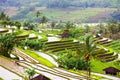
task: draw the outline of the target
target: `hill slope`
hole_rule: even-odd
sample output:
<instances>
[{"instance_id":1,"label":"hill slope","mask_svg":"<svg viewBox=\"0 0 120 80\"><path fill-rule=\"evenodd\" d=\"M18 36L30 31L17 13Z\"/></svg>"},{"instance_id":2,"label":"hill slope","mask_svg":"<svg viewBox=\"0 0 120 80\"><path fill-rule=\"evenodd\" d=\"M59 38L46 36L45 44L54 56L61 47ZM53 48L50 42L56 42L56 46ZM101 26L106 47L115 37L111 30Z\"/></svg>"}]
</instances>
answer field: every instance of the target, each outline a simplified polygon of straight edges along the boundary
<instances>
[{"instance_id":1,"label":"hill slope","mask_svg":"<svg viewBox=\"0 0 120 80\"><path fill-rule=\"evenodd\" d=\"M91 19L92 16L96 16L99 12L93 10L93 11L92 13L90 9L90 13L88 10L87 12L88 14L85 13L87 8L108 8L114 7L113 8L119 7L120 0L47 0L49 1L41 0L0 0L0 12L3 11L4 11L14 20L22 20L27 18L28 19L34 21L36 21L36 15L35 17L36 11L39 11L43 13L41 16L47 16L49 20L66 21L70 20L74 21L83 22L87 20L85 19ZM99 19L98 17L97 19ZM102 20L104 20L103 18ZM96 19L95 21L97 21ZM104 12L103 13L104 15ZM80 16L81 15L83 16ZM88 21L89 23L89 20ZM93 21L94 23L94 20Z\"/></svg>"}]
</instances>

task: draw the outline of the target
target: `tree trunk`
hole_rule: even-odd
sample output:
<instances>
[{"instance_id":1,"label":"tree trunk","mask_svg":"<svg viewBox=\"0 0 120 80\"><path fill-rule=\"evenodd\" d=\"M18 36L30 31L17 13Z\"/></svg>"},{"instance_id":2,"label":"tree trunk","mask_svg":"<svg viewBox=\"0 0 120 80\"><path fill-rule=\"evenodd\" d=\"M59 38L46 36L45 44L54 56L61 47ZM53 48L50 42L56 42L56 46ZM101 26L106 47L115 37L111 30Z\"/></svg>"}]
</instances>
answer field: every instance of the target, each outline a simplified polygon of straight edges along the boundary
<instances>
[{"instance_id":1,"label":"tree trunk","mask_svg":"<svg viewBox=\"0 0 120 80\"><path fill-rule=\"evenodd\" d=\"M89 80L90 76L90 71L89 64L87 67L87 80ZM88 64L88 62L86 63Z\"/></svg>"},{"instance_id":2,"label":"tree trunk","mask_svg":"<svg viewBox=\"0 0 120 80\"><path fill-rule=\"evenodd\" d=\"M31 80L31 76L28 76L28 80Z\"/></svg>"}]
</instances>

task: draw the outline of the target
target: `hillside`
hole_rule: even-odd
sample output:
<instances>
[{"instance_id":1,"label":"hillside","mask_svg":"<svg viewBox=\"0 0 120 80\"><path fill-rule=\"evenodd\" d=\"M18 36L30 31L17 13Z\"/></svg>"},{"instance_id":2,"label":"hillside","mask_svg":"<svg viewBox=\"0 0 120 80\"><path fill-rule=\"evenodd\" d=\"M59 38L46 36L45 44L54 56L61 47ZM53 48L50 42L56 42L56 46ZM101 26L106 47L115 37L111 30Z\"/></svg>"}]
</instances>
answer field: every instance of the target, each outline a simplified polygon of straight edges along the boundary
<instances>
[{"instance_id":1,"label":"hillside","mask_svg":"<svg viewBox=\"0 0 120 80\"><path fill-rule=\"evenodd\" d=\"M49 1L41 0L16 0L18 1L14 0L0 0L0 4L3 6L7 6L22 7L32 7L30 6L39 7L44 6L48 8L61 8L76 7L87 7L85 8L90 7L120 7L119 5L120 1L118 0L59 0L61 1L57 0L47 0Z\"/></svg>"},{"instance_id":2,"label":"hillside","mask_svg":"<svg viewBox=\"0 0 120 80\"><path fill-rule=\"evenodd\" d=\"M119 6L119 0L104 0L106 1L102 0L59 0L61 1L57 0L47 0L49 1L41 0L16 0L18 1L14 0L0 0L0 12L3 11L4 11L12 18L10 19L17 20L22 20L27 18L28 19L34 21L39 21L35 19L37 18L36 17L35 15L37 11L40 11L42 14L42 16L47 16L48 20L52 20L63 21L63 22L71 20L73 21L84 22L87 20L85 19L90 19L99 14L104 14L104 8L118 8ZM101 8L103 10L101 10L102 12L98 11L100 10L94 11L95 9L92 10L93 9L92 8L99 8L97 9ZM101 20L105 20L107 16L108 19L109 14L107 14L105 18L103 16ZM94 22L99 21L99 19L99 17L97 18L98 20L92 21ZM112 12L111 10L108 12L106 13L110 13ZM88 13L89 14L83 13L87 11ZM87 9L91 9L91 10L89 10ZM89 20L86 21L89 22ZM94 12L91 12L92 11ZM75 15L77 16L74 16Z\"/></svg>"}]
</instances>

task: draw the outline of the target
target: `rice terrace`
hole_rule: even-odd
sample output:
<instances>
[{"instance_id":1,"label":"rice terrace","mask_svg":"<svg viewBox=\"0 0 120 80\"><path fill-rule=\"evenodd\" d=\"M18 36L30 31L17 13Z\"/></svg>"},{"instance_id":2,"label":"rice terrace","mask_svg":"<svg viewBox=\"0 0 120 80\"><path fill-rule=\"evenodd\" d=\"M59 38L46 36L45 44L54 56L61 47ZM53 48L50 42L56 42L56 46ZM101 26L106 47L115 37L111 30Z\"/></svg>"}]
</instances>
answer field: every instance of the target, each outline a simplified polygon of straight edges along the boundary
<instances>
[{"instance_id":1,"label":"rice terrace","mask_svg":"<svg viewBox=\"0 0 120 80\"><path fill-rule=\"evenodd\" d=\"M4 0L0 0L0 80L120 80L120 9L119 0L105 0L107 1L101 0L47 0L49 1L41 0Z\"/></svg>"}]
</instances>

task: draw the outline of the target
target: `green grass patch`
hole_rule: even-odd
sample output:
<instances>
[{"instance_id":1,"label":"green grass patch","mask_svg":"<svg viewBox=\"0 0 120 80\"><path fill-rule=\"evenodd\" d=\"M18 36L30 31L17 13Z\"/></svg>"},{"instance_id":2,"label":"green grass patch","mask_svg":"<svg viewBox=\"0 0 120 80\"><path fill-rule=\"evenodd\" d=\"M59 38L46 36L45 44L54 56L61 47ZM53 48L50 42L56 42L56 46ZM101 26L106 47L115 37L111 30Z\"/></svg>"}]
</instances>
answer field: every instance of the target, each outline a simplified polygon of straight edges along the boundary
<instances>
[{"instance_id":1,"label":"green grass patch","mask_svg":"<svg viewBox=\"0 0 120 80\"><path fill-rule=\"evenodd\" d=\"M13 33L18 36L28 35L29 33L29 31L23 30L17 30L17 32Z\"/></svg>"},{"instance_id":2,"label":"green grass patch","mask_svg":"<svg viewBox=\"0 0 120 80\"><path fill-rule=\"evenodd\" d=\"M0 78L0 80L5 80L1 78Z\"/></svg>"},{"instance_id":3,"label":"green grass patch","mask_svg":"<svg viewBox=\"0 0 120 80\"><path fill-rule=\"evenodd\" d=\"M113 62L102 62L98 60L94 59L92 59L91 62L91 69L93 72L104 73L103 70L104 69L108 67L114 67L118 69L120 69L120 66L115 65L115 63Z\"/></svg>"},{"instance_id":4,"label":"green grass patch","mask_svg":"<svg viewBox=\"0 0 120 80\"><path fill-rule=\"evenodd\" d=\"M116 40L112 42L108 47L113 49L114 50L118 53L120 53L120 46L119 48L120 44L120 41L118 40Z\"/></svg>"},{"instance_id":5,"label":"green grass patch","mask_svg":"<svg viewBox=\"0 0 120 80\"><path fill-rule=\"evenodd\" d=\"M62 31L60 30L45 30L44 32L47 34L53 34L54 35L61 34Z\"/></svg>"},{"instance_id":6,"label":"green grass patch","mask_svg":"<svg viewBox=\"0 0 120 80\"><path fill-rule=\"evenodd\" d=\"M33 58L39 61L40 63L49 67L55 67L55 65L53 64L48 60L39 55L33 51L29 50L24 50L20 48L18 48Z\"/></svg>"}]
</instances>

